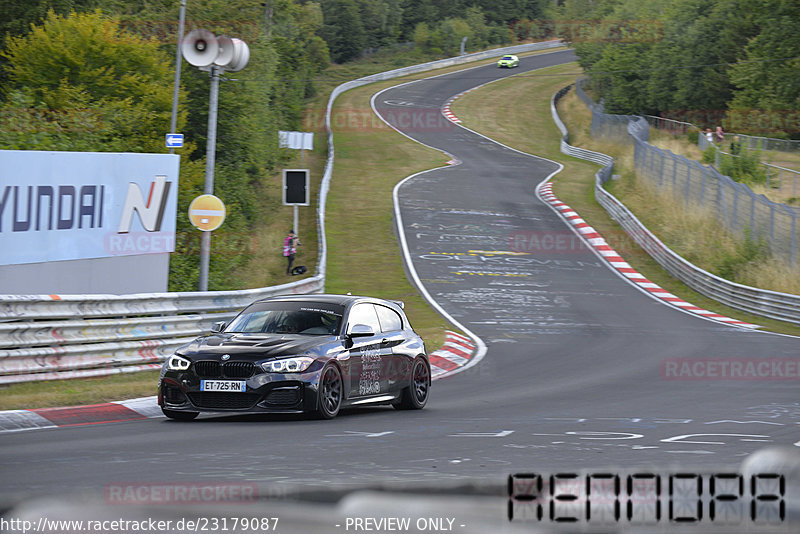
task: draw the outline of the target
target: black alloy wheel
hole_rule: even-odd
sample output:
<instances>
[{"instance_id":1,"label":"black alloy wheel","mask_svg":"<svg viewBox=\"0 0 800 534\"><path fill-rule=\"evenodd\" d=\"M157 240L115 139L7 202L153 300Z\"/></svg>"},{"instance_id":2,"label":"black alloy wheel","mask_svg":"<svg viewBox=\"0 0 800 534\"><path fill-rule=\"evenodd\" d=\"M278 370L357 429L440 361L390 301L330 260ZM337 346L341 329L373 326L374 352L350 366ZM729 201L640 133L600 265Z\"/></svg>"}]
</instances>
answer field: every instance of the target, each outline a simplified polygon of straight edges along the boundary
<instances>
[{"instance_id":1,"label":"black alloy wheel","mask_svg":"<svg viewBox=\"0 0 800 534\"><path fill-rule=\"evenodd\" d=\"M426 405L429 394L431 381L430 370L424 358L420 357L415 359L411 374L411 385L405 389L403 391L399 402L393 405L397 409L409 410L414 409L422 409Z\"/></svg>"},{"instance_id":2,"label":"black alloy wheel","mask_svg":"<svg viewBox=\"0 0 800 534\"><path fill-rule=\"evenodd\" d=\"M324 419L333 419L338 413L342 404L343 394L343 382L341 374L338 368L334 365L328 365L323 370L321 375L319 388L318 411L319 416Z\"/></svg>"}]
</instances>

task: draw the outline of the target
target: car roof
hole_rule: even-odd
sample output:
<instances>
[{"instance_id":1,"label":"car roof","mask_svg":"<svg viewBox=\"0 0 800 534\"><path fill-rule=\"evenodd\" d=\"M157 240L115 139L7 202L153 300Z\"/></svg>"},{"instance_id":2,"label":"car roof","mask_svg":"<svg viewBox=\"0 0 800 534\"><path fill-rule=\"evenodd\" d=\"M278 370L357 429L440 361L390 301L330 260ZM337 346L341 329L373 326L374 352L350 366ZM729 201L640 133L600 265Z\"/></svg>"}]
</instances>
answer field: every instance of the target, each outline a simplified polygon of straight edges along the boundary
<instances>
[{"instance_id":1,"label":"car roof","mask_svg":"<svg viewBox=\"0 0 800 534\"><path fill-rule=\"evenodd\" d=\"M401 302L372 297L350 295L328 294L305 294L301 295L288 295L278 296L261 299L255 302L280 301L306 301L336 304L347 306L357 301L364 301L379 302L383 304L390 304L402 308L403 306Z\"/></svg>"}]
</instances>

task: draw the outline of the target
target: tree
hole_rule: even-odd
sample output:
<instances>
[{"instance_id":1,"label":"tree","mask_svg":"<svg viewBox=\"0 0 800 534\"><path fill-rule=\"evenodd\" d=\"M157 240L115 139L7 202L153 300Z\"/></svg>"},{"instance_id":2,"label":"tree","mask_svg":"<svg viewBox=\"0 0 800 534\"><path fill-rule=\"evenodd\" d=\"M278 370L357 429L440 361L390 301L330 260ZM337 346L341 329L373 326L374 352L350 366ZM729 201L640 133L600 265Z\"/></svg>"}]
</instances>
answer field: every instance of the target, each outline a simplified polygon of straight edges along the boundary
<instances>
[{"instance_id":1,"label":"tree","mask_svg":"<svg viewBox=\"0 0 800 534\"><path fill-rule=\"evenodd\" d=\"M42 25L36 26L26 36L10 38L2 55L8 62L6 69L10 98L3 108L4 116L26 116L33 135L19 135L20 131L2 130L0 143L17 148L41 149L152 152L163 152L163 137L169 127L173 86L170 58L159 49L158 42L144 39L121 29L117 20L103 15L99 12L62 16L50 11ZM83 128L73 129L76 117L88 116L92 118ZM182 122L186 119L183 112L178 119Z\"/></svg>"},{"instance_id":2,"label":"tree","mask_svg":"<svg viewBox=\"0 0 800 534\"><path fill-rule=\"evenodd\" d=\"M367 35L364 29L358 4L353 0L326 0L322 5L324 20L324 25L321 31L322 36L326 41L330 49L332 58L335 62L340 63L353 59L361 55L366 45Z\"/></svg>"},{"instance_id":3,"label":"tree","mask_svg":"<svg viewBox=\"0 0 800 534\"><path fill-rule=\"evenodd\" d=\"M467 36L468 41L472 36L472 29L467 22L459 18L448 18L439 25L438 31L441 41L441 47L444 52L449 55L458 55L462 39Z\"/></svg>"},{"instance_id":4,"label":"tree","mask_svg":"<svg viewBox=\"0 0 800 534\"><path fill-rule=\"evenodd\" d=\"M425 50L430 46L431 40L431 32L427 23L423 22L418 22L414 29L413 36L413 41L416 47Z\"/></svg>"},{"instance_id":5,"label":"tree","mask_svg":"<svg viewBox=\"0 0 800 534\"><path fill-rule=\"evenodd\" d=\"M650 65L647 54L649 48L645 45L637 43L622 45L616 44L607 46L604 50L602 58L592 66L591 73L592 87L599 91L605 100L605 110L609 113L641 113L647 106L646 95L643 90L646 80L646 70Z\"/></svg>"},{"instance_id":6,"label":"tree","mask_svg":"<svg viewBox=\"0 0 800 534\"><path fill-rule=\"evenodd\" d=\"M32 25L41 24L50 9L59 14L67 14L72 11L81 11L92 8L97 0L0 0L0 11L3 15L0 19L0 50L5 48L7 36L16 37L24 35L29 31ZM6 82L3 69L6 64L6 60L0 59L0 86Z\"/></svg>"},{"instance_id":7,"label":"tree","mask_svg":"<svg viewBox=\"0 0 800 534\"><path fill-rule=\"evenodd\" d=\"M751 0L744 3L745 8L752 9L759 31L745 46L744 53L738 63L731 68L731 75L735 88L731 106L733 110L757 109L773 111L797 111L800 107L800 34L797 30L797 25L800 18L800 3L786 0L768 0L757 2Z\"/></svg>"},{"instance_id":8,"label":"tree","mask_svg":"<svg viewBox=\"0 0 800 534\"><path fill-rule=\"evenodd\" d=\"M481 9L475 6L467 8L465 19L470 28L471 34L467 43L468 47L474 50L479 50L486 47L489 43L490 30L486 23L485 15Z\"/></svg>"},{"instance_id":9,"label":"tree","mask_svg":"<svg viewBox=\"0 0 800 534\"><path fill-rule=\"evenodd\" d=\"M358 0L359 9L363 26L366 33L366 47L373 48L388 45L396 42L401 29L400 25L402 21L402 8L397 0Z\"/></svg>"}]
</instances>

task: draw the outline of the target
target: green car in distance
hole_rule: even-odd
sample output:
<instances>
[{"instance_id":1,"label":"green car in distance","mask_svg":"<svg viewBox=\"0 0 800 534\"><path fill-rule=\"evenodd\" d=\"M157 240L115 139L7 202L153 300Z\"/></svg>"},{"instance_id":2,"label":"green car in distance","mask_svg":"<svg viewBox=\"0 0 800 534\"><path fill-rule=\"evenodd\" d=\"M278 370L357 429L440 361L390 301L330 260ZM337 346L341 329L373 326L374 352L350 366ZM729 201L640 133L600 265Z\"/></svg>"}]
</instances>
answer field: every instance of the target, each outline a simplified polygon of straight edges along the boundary
<instances>
[{"instance_id":1,"label":"green car in distance","mask_svg":"<svg viewBox=\"0 0 800 534\"><path fill-rule=\"evenodd\" d=\"M517 67L519 64L519 58L514 55L505 55L499 59L496 65L501 68L505 67L510 68Z\"/></svg>"}]
</instances>

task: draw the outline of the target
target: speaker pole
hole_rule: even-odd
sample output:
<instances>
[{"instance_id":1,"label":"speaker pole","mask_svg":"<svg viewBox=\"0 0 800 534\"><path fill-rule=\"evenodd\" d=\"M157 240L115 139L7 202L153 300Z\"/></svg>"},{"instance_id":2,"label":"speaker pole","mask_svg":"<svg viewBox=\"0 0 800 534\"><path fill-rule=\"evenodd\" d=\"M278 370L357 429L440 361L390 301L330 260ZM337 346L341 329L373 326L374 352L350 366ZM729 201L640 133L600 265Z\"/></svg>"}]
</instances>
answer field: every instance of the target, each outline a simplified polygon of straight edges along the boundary
<instances>
[{"instance_id":1,"label":"speaker pole","mask_svg":"<svg viewBox=\"0 0 800 534\"><path fill-rule=\"evenodd\" d=\"M219 80L221 68L215 65L210 65L211 83L209 104L205 178L204 189L204 194L214 194L214 175L217 115ZM199 291L208 291L211 232L203 231L201 238L201 250L199 280Z\"/></svg>"},{"instance_id":2,"label":"speaker pole","mask_svg":"<svg viewBox=\"0 0 800 534\"><path fill-rule=\"evenodd\" d=\"M181 72L182 58L182 43L184 31L185 20L186 0L181 0L181 4L179 17L178 40L177 44L175 73L173 94L170 129L169 132L174 134L177 130L177 116L178 108L179 88ZM174 148L170 148L169 153L174 155Z\"/></svg>"}]
</instances>

